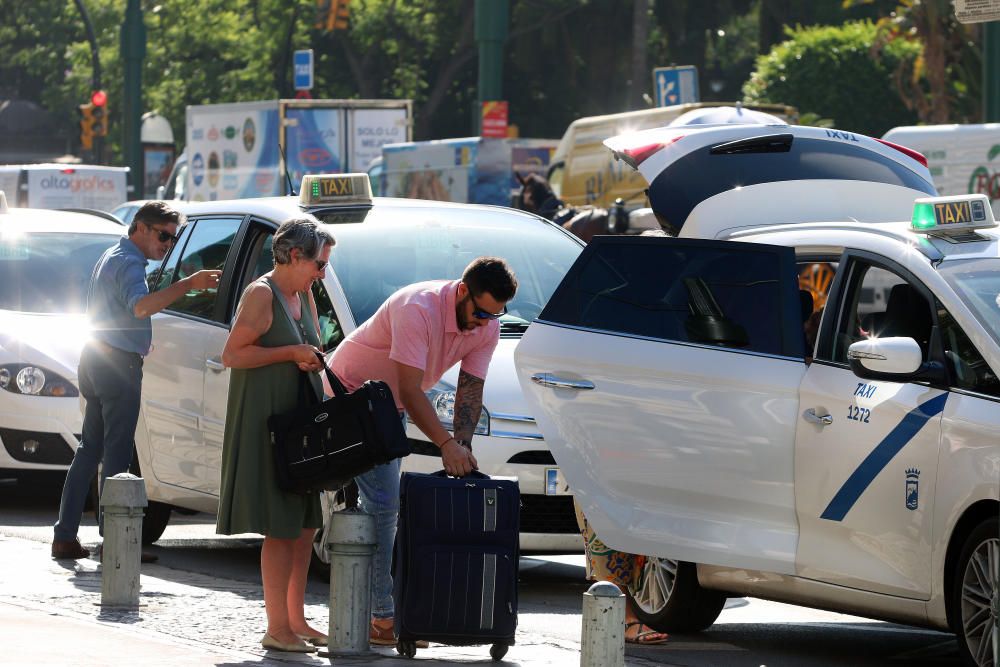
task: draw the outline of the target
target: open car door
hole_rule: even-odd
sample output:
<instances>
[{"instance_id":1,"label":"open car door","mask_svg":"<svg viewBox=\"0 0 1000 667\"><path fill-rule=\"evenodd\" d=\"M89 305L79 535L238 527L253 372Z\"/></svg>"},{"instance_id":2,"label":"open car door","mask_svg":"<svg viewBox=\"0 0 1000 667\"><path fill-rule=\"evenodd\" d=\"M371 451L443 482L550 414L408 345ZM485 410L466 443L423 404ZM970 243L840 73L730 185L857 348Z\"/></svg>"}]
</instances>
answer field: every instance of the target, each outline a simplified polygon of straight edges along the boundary
<instances>
[{"instance_id":1,"label":"open car door","mask_svg":"<svg viewBox=\"0 0 1000 667\"><path fill-rule=\"evenodd\" d=\"M578 501L602 541L623 551L694 562L793 573L798 533L793 486L795 433L799 384L805 370L802 321L793 249L760 244L667 238L595 236L520 342L515 358L520 381L541 430Z\"/></svg>"}]
</instances>

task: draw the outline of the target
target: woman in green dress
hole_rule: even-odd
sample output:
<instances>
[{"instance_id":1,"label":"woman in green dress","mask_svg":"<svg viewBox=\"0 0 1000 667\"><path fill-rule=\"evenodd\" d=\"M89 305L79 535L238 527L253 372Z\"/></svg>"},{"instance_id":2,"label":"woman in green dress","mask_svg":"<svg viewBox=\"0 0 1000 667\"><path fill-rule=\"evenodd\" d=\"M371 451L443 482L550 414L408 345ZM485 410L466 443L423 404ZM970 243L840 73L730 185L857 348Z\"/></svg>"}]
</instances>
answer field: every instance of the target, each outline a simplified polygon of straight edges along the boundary
<instances>
[{"instance_id":1,"label":"woman in green dress","mask_svg":"<svg viewBox=\"0 0 1000 667\"><path fill-rule=\"evenodd\" d=\"M300 372L321 370L316 307L310 289L314 281L323 279L334 238L312 219L292 219L282 223L273 238L274 269L246 287L221 358L231 374L224 441L217 531L222 534L257 533L265 535L261 556L261 570L268 627L261 644L268 649L309 653L326 644L327 636L308 625L304 615L304 593L315 530L323 525L319 495L282 492L276 484L267 420L270 415L291 411L298 400ZM316 395L322 395L322 384L317 373L309 374Z\"/></svg>"}]
</instances>

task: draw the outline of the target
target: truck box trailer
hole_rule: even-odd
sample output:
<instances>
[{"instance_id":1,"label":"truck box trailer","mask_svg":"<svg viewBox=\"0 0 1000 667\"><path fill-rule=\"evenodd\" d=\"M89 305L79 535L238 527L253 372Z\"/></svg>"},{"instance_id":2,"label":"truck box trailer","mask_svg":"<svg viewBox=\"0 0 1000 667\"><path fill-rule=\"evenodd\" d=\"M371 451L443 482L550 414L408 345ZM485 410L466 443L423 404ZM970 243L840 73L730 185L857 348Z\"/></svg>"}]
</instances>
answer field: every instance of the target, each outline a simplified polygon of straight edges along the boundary
<instances>
[{"instance_id":1,"label":"truck box trailer","mask_svg":"<svg viewBox=\"0 0 1000 667\"><path fill-rule=\"evenodd\" d=\"M383 144L410 140L412 132L412 102L408 100L282 100L188 106L186 113L186 143L184 153L165 188L166 196L195 201L219 200L288 194L290 189L297 191L304 174L365 171L373 160L380 156Z\"/></svg>"}]
</instances>

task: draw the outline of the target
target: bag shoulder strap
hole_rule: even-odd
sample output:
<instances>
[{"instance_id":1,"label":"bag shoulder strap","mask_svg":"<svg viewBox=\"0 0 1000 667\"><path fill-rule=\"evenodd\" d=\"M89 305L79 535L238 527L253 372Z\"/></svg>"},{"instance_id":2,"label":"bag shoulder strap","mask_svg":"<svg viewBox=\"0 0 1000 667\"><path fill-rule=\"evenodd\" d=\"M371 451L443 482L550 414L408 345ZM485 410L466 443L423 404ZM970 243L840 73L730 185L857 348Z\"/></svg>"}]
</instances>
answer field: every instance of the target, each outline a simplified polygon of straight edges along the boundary
<instances>
[{"instance_id":1,"label":"bag shoulder strap","mask_svg":"<svg viewBox=\"0 0 1000 667\"><path fill-rule=\"evenodd\" d=\"M283 295L268 275L265 279L269 284L274 295L281 305L284 312L301 342L306 343L299 328L296 323L292 315L289 307ZM341 397L349 394L343 384L329 368L326 363L325 357L322 353L316 352L319 358L330 385L335 394Z\"/></svg>"}]
</instances>

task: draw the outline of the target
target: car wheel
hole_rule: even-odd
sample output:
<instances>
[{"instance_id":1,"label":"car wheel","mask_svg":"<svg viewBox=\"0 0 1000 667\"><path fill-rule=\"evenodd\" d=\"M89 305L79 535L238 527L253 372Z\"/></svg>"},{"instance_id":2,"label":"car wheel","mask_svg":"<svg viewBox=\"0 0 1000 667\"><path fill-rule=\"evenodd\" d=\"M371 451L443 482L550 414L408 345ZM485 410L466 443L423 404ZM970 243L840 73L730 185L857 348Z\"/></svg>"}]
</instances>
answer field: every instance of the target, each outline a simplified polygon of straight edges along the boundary
<instances>
[{"instance_id":1,"label":"car wheel","mask_svg":"<svg viewBox=\"0 0 1000 667\"><path fill-rule=\"evenodd\" d=\"M172 511L172 506L167 504L156 502L148 502L143 519L141 541L143 545L148 545L158 540L163 534L169 522Z\"/></svg>"},{"instance_id":2,"label":"car wheel","mask_svg":"<svg viewBox=\"0 0 1000 667\"><path fill-rule=\"evenodd\" d=\"M151 501L145 509L142 524L141 544L146 545L151 544L159 539L164 532L169 522L172 510L172 505ZM131 474L142 477L141 471L138 460L138 455L134 451L132 462L129 468Z\"/></svg>"},{"instance_id":3,"label":"car wheel","mask_svg":"<svg viewBox=\"0 0 1000 667\"><path fill-rule=\"evenodd\" d=\"M702 588L698 582L695 564L654 557L642 557L636 588L629 587L626 592L633 605L638 619L643 623L660 632L688 633L705 630L713 624L721 612L727 599L724 594Z\"/></svg>"},{"instance_id":4,"label":"car wheel","mask_svg":"<svg viewBox=\"0 0 1000 667\"><path fill-rule=\"evenodd\" d=\"M348 486L336 491L324 491L320 495L324 524L322 528L318 530L314 539L312 556L310 565L312 570L324 581L329 581L330 572L329 557L326 546L329 529L329 517L331 512L357 507L358 499L358 493L357 486L352 482Z\"/></svg>"},{"instance_id":5,"label":"car wheel","mask_svg":"<svg viewBox=\"0 0 1000 667\"><path fill-rule=\"evenodd\" d=\"M998 536L998 523L996 517L983 520L967 537L960 553L952 583L952 626L958 636L960 651L966 664L981 667L993 667L997 664L993 636L997 613L1000 609L1000 540Z\"/></svg>"}]
</instances>

